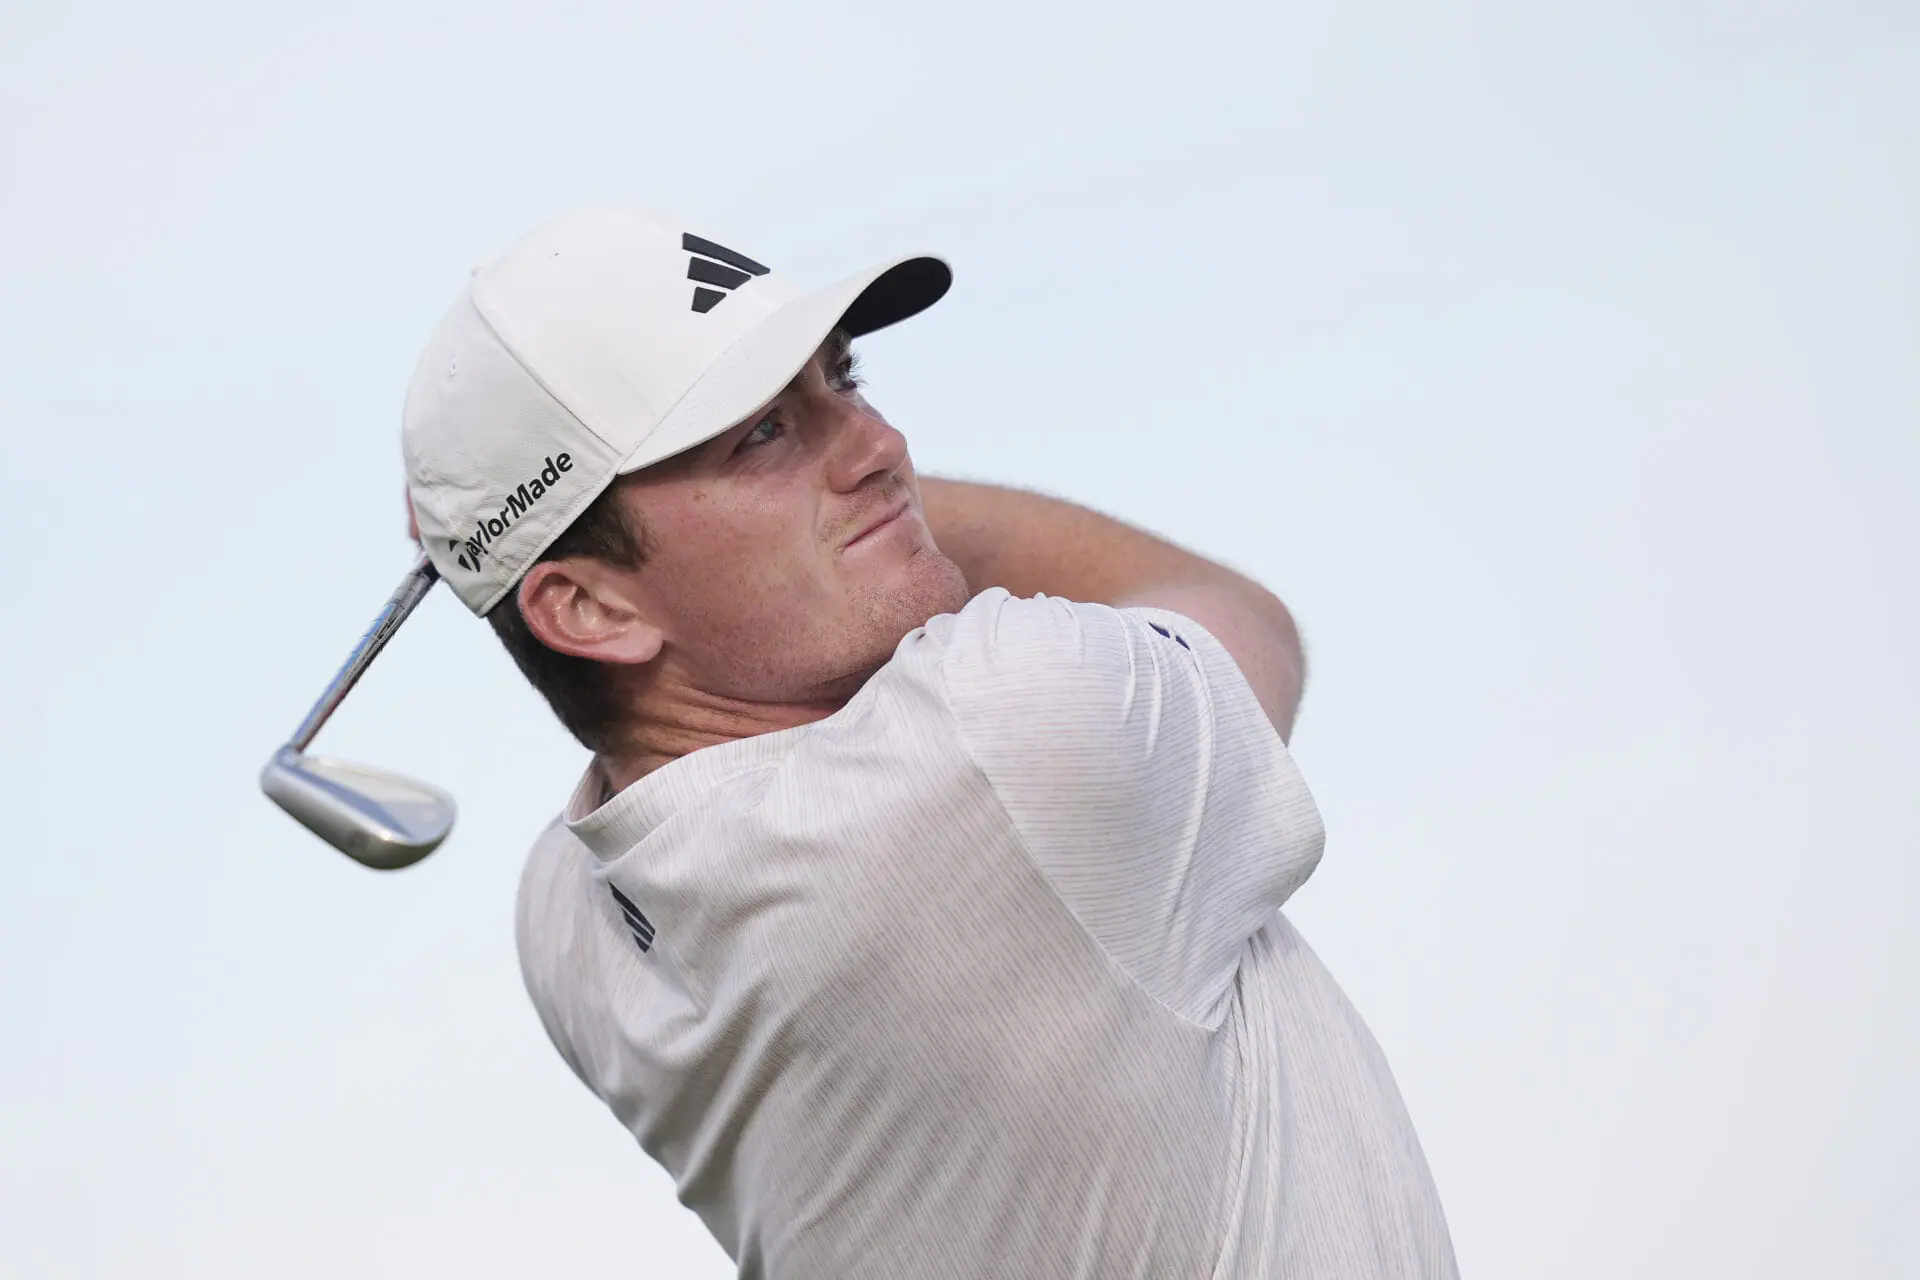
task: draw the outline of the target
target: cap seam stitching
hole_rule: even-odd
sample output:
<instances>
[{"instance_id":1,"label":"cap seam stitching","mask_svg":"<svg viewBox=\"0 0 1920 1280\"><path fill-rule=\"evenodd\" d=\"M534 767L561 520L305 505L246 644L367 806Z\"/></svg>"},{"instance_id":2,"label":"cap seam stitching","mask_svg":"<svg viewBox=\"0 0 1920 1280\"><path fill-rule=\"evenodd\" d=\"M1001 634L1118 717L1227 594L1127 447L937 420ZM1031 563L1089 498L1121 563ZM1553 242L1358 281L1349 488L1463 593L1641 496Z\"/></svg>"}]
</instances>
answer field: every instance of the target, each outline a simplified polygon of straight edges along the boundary
<instances>
[{"instance_id":1,"label":"cap seam stitching","mask_svg":"<svg viewBox=\"0 0 1920 1280\"><path fill-rule=\"evenodd\" d=\"M587 487L572 505L558 508L562 514L545 537L527 552L524 561L506 564L506 578L474 611L483 617L500 603L541 553L557 539L581 512L617 478L622 455L601 432L586 422L550 383L532 369L489 314L480 296L480 283L477 278L469 285L468 296L476 316L494 339L530 380L569 418L599 442L615 459L613 468L598 484ZM501 565L503 561L496 557L494 564Z\"/></svg>"},{"instance_id":2,"label":"cap seam stitching","mask_svg":"<svg viewBox=\"0 0 1920 1280\"><path fill-rule=\"evenodd\" d=\"M503 330L482 298L481 282L477 278L469 285L468 294L476 315L494 338L513 360L517 366L571 418L610 449L617 451L605 433L586 421L577 411L570 400L544 376L532 368L523 357L518 346Z\"/></svg>"}]
</instances>

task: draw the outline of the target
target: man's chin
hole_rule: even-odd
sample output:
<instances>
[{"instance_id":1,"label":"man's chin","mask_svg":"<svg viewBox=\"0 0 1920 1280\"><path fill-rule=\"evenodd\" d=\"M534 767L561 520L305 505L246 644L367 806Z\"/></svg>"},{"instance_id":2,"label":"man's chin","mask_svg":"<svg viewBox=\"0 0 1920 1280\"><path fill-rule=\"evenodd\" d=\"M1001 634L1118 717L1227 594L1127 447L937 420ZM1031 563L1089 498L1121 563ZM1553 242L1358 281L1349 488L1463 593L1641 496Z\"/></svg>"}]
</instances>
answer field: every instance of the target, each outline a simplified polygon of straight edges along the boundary
<instances>
[{"instance_id":1,"label":"man's chin","mask_svg":"<svg viewBox=\"0 0 1920 1280\"><path fill-rule=\"evenodd\" d=\"M911 595L915 602L913 610L917 618L906 630L923 625L931 618L940 614L958 612L972 596L964 575L956 563L930 545L911 558L903 568L912 585Z\"/></svg>"},{"instance_id":2,"label":"man's chin","mask_svg":"<svg viewBox=\"0 0 1920 1280\"><path fill-rule=\"evenodd\" d=\"M939 614L959 611L971 596L964 574L952 560L930 546L919 549L873 586L868 594L870 615L889 641L888 653L909 633Z\"/></svg>"}]
</instances>

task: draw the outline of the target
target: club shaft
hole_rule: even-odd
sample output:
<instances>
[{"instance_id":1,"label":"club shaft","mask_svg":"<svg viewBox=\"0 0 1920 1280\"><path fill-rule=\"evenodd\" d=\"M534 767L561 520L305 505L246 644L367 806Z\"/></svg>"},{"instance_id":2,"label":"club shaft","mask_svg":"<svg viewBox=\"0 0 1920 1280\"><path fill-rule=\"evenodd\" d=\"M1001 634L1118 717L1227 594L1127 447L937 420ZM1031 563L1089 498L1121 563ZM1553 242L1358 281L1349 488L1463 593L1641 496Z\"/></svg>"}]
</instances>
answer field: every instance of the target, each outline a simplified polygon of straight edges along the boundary
<instances>
[{"instance_id":1,"label":"club shaft","mask_svg":"<svg viewBox=\"0 0 1920 1280\"><path fill-rule=\"evenodd\" d=\"M303 752L372 662L435 583L439 575L429 559L423 553L361 638L347 659L286 744L295 752Z\"/></svg>"}]
</instances>

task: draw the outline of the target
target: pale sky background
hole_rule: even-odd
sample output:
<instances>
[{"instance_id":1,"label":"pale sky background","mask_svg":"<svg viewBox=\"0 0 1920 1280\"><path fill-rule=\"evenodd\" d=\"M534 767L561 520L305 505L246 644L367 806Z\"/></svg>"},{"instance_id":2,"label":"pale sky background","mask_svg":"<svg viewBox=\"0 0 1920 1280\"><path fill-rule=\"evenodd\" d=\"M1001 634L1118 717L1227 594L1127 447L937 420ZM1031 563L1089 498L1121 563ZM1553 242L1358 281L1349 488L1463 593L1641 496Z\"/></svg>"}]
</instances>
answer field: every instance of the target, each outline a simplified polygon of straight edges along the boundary
<instances>
[{"instance_id":1,"label":"pale sky background","mask_svg":"<svg viewBox=\"0 0 1920 1280\"><path fill-rule=\"evenodd\" d=\"M399 515L398 405L416 353L472 266L551 213L608 201L682 209L722 240L815 284L917 248L949 255L958 284L934 311L866 343L874 399L908 434L924 470L1041 486L1135 520L1260 576L1295 607L1315 668L1296 745L1331 831L1325 863L1289 909L1383 1041L1431 1159L1466 1274L1475 1278L1920 1275L1920 949L1914 925L1920 844L1920 574L1920 8L1897 0L1283 5L527 4L101 5L15 1L0 9L0 530L10 552L0 615L0 749L9 854L0 911L0 1273L10 1277L725 1276L730 1268L668 1183L549 1048L519 984L510 913L521 858L584 762L481 625L437 592L320 739L321 748L440 782L464 807L449 845L418 869L382 877L335 855L264 801L254 779L410 562Z\"/></svg>"}]
</instances>

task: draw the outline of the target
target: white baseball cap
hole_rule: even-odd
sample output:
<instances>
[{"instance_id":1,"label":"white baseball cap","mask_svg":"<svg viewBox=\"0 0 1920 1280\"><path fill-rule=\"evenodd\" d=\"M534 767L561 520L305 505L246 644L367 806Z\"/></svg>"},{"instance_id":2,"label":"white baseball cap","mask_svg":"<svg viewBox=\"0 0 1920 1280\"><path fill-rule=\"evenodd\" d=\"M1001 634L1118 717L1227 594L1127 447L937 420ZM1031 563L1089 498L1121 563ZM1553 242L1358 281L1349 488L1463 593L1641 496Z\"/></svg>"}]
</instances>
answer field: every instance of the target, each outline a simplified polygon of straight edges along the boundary
<instances>
[{"instance_id":1,"label":"white baseball cap","mask_svg":"<svg viewBox=\"0 0 1920 1280\"><path fill-rule=\"evenodd\" d=\"M476 271L427 344L404 401L402 438L409 493L423 546L440 573L475 614L487 614L547 548L613 480L713 438L776 397L837 325L856 337L917 314L943 296L952 281L948 264L929 255L900 258L810 294L748 256L699 235L677 218L638 210L592 210L555 218Z\"/></svg>"}]
</instances>

